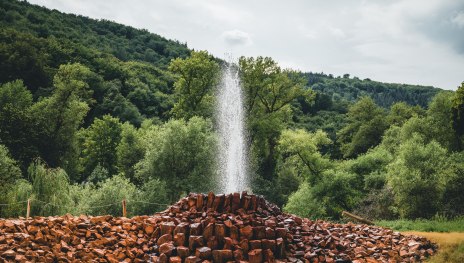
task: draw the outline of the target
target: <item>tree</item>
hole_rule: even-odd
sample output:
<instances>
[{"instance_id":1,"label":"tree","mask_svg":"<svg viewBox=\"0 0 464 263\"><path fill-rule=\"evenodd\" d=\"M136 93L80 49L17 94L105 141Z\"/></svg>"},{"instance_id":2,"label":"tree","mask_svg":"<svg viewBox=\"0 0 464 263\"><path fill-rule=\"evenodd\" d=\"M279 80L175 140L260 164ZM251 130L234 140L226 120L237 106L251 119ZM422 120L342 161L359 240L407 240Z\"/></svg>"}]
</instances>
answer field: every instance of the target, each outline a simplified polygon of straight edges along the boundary
<instances>
[{"instance_id":1,"label":"tree","mask_svg":"<svg viewBox=\"0 0 464 263\"><path fill-rule=\"evenodd\" d=\"M321 179L323 171L330 167L330 161L321 155L320 151L321 147L332 143L325 132L321 131L320 130L314 133L310 133L300 129L295 131L289 130L283 131L279 140L279 144L278 148L281 155L283 168L288 166L295 167L298 172L298 175L303 177L305 179L312 185Z\"/></svg>"},{"instance_id":2,"label":"tree","mask_svg":"<svg viewBox=\"0 0 464 263\"><path fill-rule=\"evenodd\" d=\"M411 139L403 142L398 149L396 160L387 166L388 173L388 183L392 187L395 197L395 201L401 216L407 218L429 218L437 213L440 209L441 202L445 184L450 174L448 167L447 153L446 149L436 142L424 143L424 139L418 134L414 134Z\"/></svg>"},{"instance_id":3,"label":"tree","mask_svg":"<svg viewBox=\"0 0 464 263\"><path fill-rule=\"evenodd\" d=\"M416 116L411 118L404 123L401 128L393 126L386 133L383 142L389 148L394 150L403 142L412 138L414 134L420 134L425 143L435 141L450 151L456 151L458 148L458 138L453 128L452 101L453 92L439 92L432 100L424 117Z\"/></svg>"},{"instance_id":4,"label":"tree","mask_svg":"<svg viewBox=\"0 0 464 263\"><path fill-rule=\"evenodd\" d=\"M456 92L452 101L453 126L454 129L457 135L461 137L460 141L459 139L460 145L459 149L462 149L462 137L464 134L464 82L462 82L460 88L459 86Z\"/></svg>"},{"instance_id":5,"label":"tree","mask_svg":"<svg viewBox=\"0 0 464 263\"><path fill-rule=\"evenodd\" d=\"M15 182L21 178L21 171L18 166L15 160L11 158L8 149L4 146L0 144L0 203L4 203L8 202L8 198L7 194L9 189L15 184ZM4 215L5 208L0 206L0 216Z\"/></svg>"},{"instance_id":6,"label":"tree","mask_svg":"<svg viewBox=\"0 0 464 263\"><path fill-rule=\"evenodd\" d=\"M116 150L117 156L117 163L118 171L122 173L134 183L140 184L140 181L136 180L135 175L135 165L143 159L145 152L145 148L142 141L142 132L139 132L135 127L128 123L125 123L122 125L121 140Z\"/></svg>"},{"instance_id":7,"label":"tree","mask_svg":"<svg viewBox=\"0 0 464 263\"><path fill-rule=\"evenodd\" d=\"M103 83L106 90L104 96L103 94L102 102L95 107L94 112L95 116L100 116L105 114L109 114L120 119L123 123L127 121L136 126L140 126L143 120L143 118L137 107L121 94L121 89L122 83L119 81L111 81Z\"/></svg>"},{"instance_id":8,"label":"tree","mask_svg":"<svg viewBox=\"0 0 464 263\"><path fill-rule=\"evenodd\" d=\"M54 78L54 89L52 95L39 101L32 106L30 111L34 119L34 124L41 133L37 143L40 154L44 161L52 167L63 167L73 174L76 173L77 159L77 145L76 136L78 128L82 123L89 109L88 103L91 93L87 80L92 78L93 74L88 68L79 64L67 64L60 67Z\"/></svg>"},{"instance_id":9,"label":"tree","mask_svg":"<svg viewBox=\"0 0 464 263\"><path fill-rule=\"evenodd\" d=\"M117 148L121 140L122 125L118 119L110 116L110 115L106 115L99 119L95 119L92 125L86 129L82 129L79 133L81 142L81 147L82 151L81 155L81 159L84 169L84 174L89 175L95 168L98 165L107 170L110 175L116 174L117 170Z\"/></svg>"},{"instance_id":10,"label":"tree","mask_svg":"<svg viewBox=\"0 0 464 263\"><path fill-rule=\"evenodd\" d=\"M206 51L193 51L187 59L178 58L172 61L169 66L169 70L178 76L177 80L174 84L174 93L176 101L172 110L173 114L178 118L188 119L195 116L211 117L214 102L213 89L218 84L219 70L219 66Z\"/></svg>"},{"instance_id":11,"label":"tree","mask_svg":"<svg viewBox=\"0 0 464 263\"><path fill-rule=\"evenodd\" d=\"M442 91L435 96L430 103L427 112L426 124L427 126L427 134L426 138L428 141L435 140L441 144L442 146L451 151L456 151L459 147L459 139L453 127L453 99L454 95L452 92Z\"/></svg>"},{"instance_id":12,"label":"tree","mask_svg":"<svg viewBox=\"0 0 464 263\"><path fill-rule=\"evenodd\" d=\"M387 121L389 125L395 125L400 126L409 119L416 116L423 116L425 115L425 111L419 106L411 106L407 104L404 102L397 102L391 106L390 111L387 117Z\"/></svg>"},{"instance_id":13,"label":"tree","mask_svg":"<svg viewBox=\"0 0 464 263\"><path fill-rule=\"evenodd\" d=\"M62 214L66 213L71 205L71 199L69 193L70 186L68 177L65 171L60 168L49 168L39 160L37 160L32 163L28 169L28 173L32 184L32 189L31 198L35 200L31 210L31 215L46 216L62 215Z\"/></svg>"},{"instance_id":14,"label":"tree","mask_svg":"<svg viewBox=\"0 0 464 263\"><path fill-rule=\"evenodd\" d=\"M212 190L215 183L215 160L217 145L217 138L213 131L212 122L198 117L192 117L189 121L181 120L172 120L160 126L152 126L146 135L143 143L147 145L147 151L144 158L137 164L136 177L141 181L146 181L152 178L157 178L166 182L168 195L170 201L175 201L182 195L192 191L203 192Z\"/></svg>"},{"instance_id":15,"label":"tree","mask_svg":"<svg viewBox=\"0 0 464 263\"><path fill-rule=\"evenodd\" d=\"M370 97L363 97L351 107L350 107L347 115L348 123L338 134L338 138L341 143L341 147L344 157L355 157L380 143L384 132L388 127L385 121L385 115L383 110L375 104L375 103Z\"/></svg>"},{"instance_id":16,"label":"tree","mask_svg":"<svg viewBox=\"0 0 464 263\"><path fill-rule=\"evenodd\" d=\"M27 166L37 152L34 142L38 132L32 124L31 126L32 120L29 110L33 103L32 95L24 85L22 81L18 80L0 85L0 142L10 149L12 156L20 162L21 167L25 170Z\"/></svg>"},{"instance_id":17,"label":"tree","mask_svg":"<svg viewBox=\"0 0 464 263\"><path fill-rule=\"evenodd\" d=\"M266 57L249 58L241 57L239 63L241 78L246 100L245 106L247 114L247 124L252 143L252 152L259 161L257 169L260 176L267 180L271 180L275 174L276 156L275 150L280 133L285 127L291 116L291 110L290 103L300 97L306 98L310 102L313 98L311 90L304 88L304 81L297 71L282 70L275 61L270 58Z\"/></svg>"}]
</instances>

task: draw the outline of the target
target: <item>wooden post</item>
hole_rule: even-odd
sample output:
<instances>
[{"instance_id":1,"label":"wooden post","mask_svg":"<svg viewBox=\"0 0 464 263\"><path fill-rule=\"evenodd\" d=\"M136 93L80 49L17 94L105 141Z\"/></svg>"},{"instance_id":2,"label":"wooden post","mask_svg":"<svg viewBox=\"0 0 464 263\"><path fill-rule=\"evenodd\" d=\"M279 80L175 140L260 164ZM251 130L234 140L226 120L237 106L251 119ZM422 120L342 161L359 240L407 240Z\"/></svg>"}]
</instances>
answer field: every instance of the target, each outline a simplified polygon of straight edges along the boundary
<instances>
[{"instance_id":1,"label":"wooden post","mask_svg":"<svg viewBox=\"0 0 464 263\"><path fill-rule=\"evenodd\" d=\"M346 211L343 211L342 213L342 217L343 216L349 217L363 223L370 225L374 225L374 222L371 221L363 218L359 216L352 214Z\"/></svg>"},{"instance_id":2,"label":"wooden post","mask_svg":"<svg viewBox=\"0 0 464 263\"><path fill-rule=\"evenodd\" d=\"M30 201L32 200L28 199L27 202L27 211L26 218L27 220L30 216L31 201L30 203Z\"/></svg>"},{"instance_id":3,"label":"wooden post","mask_svg":"<svg viewBox=\"0 0 464 263\"><path fill-rule=\"evenodd\" d=\"M124 200L123 198L122 205L123 213L123 217L127 217L126 202L125 198Z\"/></svg>"}]
</instances>

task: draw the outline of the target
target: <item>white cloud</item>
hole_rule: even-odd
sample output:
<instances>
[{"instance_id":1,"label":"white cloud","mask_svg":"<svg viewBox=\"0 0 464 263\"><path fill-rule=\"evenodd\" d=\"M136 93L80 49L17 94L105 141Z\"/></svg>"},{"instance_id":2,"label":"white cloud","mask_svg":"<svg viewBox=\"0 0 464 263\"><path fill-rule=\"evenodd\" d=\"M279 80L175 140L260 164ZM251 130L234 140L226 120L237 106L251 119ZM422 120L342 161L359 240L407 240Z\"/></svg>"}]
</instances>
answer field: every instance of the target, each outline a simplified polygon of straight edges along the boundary
<instances>
[{"instance_id":1,"label":"white cloud","mask_svg":"<svg viewBox=\"0 0 464 263\"><path fill-rule=\"evenodd\" d=\"M464 28L464 11L462 11L460 12L453 17L451 21L455 24L461 28Z\"/></svg>"},{"instance_id":2,"label":"white cloud","mask_svg":"<svg viewBox=\"0 0 464 263\"><path fill-rule=\"evenodd\" d=\"M222 33L222 37L227 44L232 46L243 45L247 46L252 44L252 41L250 36L248 33L235 29L234 30L226 31Z\"/></svg>"}]
</instances>

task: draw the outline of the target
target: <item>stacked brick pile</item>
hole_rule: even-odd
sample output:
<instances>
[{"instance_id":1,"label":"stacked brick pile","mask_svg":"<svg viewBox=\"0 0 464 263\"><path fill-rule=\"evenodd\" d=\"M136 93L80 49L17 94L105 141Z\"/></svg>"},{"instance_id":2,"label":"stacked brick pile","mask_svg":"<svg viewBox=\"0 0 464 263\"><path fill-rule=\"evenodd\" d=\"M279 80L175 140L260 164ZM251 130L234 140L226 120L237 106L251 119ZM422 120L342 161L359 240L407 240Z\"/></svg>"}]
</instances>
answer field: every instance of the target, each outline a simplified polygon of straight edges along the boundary
<instances>
[{"instance_id":1,"label":"stacked brick pile","mask_svg":"<svg viewBox=\"0 0 464 263\"><path fill-rule=\"evenodd\" d=\"M26 220L0 220L0 262L180 262L227 262L232 261L265 262L419 262L435 252L435 246L424 238L413 236L405 236L387 229L364 225L340 224L304 219L281 212L279 208L258 196L245 194L215 195L211 193L207 195L201 194L191 194L170 207L166 211L150 216L142 216L130 218L120 218L108 216L89 217L85 216L42 217Z\"/></svg>"}]
</instances>

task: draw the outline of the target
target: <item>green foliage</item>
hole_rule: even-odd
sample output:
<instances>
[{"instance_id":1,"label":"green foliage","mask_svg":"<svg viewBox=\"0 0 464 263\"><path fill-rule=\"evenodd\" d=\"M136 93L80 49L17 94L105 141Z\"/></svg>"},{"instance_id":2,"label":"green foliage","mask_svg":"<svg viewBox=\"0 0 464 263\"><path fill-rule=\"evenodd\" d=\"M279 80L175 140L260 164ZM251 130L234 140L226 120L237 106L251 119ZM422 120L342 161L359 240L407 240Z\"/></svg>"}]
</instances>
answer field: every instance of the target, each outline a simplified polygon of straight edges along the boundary
<instances>
[{"instance_id":1,"label":"green foliage","mask_svg":"<svg viewBox=\"0 0 464 263\"><path fill-rule=\"evenodd\" d=\"M61 66L54 79L54 84L55 88L52 95L37 102L31 108L31 113L37 126L40 131L40 140L37 142L40 154L51 167L63 167L72 173L76 173L77 139L77 131L84 119L89 109L87 102L89 98L90 93L87 80L92 77L92 72L87 68L79 64L68 64Z\"/></svg>"},{"instance_id":2,"label":"green foliage","mask_svg":"<svg viewBox=\"0 0 464 263\"><path fill-rule=\"evenodd\" d=\"M399 147L396 160L388 165L388 179L395 195L395 200L401 216L407 218L428 218L436 214L439 210L446 180L449 175L446 149L442 147L436 142L433 141L427 144L424 141L419 135L414 135L411 139L404 142Z\"/></svg>"},{"instance_id":3,"label":"green foliage","mask_svg":"<svg viewBox=\"0 0 464 263\"><path fill-rule=\"evenodd\" d=\"M146 181L152 178L158 178L164 180L166 183L170 201L176 201L182 194L186 194L190 192L204 192L212 190L215 183L215 155L217 142L215 134L212 129L212 125L210 121L197 117L192 117L189 121L181 120L172 120L160 126L154 126L150 128L143 143L147 145L147 151L143 160L137 166L136 176L142 181Z\"/></svg>"},{"instance_id":4,"label":"green foliage","mask_svg":"<svg viewBox=\"0 0 464 263\"><path fill-rule=\"evenodd\" d=\"M242 83L245 94L245 107L247 115L248 128L252 143L252 154L259 160L257 169L260 176L271 182L275 172L276 160L276 151L277 141L282 130L286 127L291 115L291 103L298 98L303 97L308 101L312 100L312 91L303 89L303 81L299 76L297 72L286 70L282 70L275 61L268 57L264 58L263 57L251 58L241 57L239 60L239 66Z\"/></svg>"},{"instance_id":5,"label":"green foliage","mask_svg":"<svg viewBox=\"0 0 464 263\"><path fill-rule=\"evenodd\" d=\"M117 216L122 216L122 199L131 200L137 200L138 195L138 191L135 185L121 175L115 175L115 176L97 184L97 188L91 192L91 194L88 198L87 205L88 203L87 213L94 215L105 215L107 214Z\"/></svg>"},{"instance_id":6,"label":"green foliage","mask_svg":"<svg viewBox=\"0 0 464 263\"><path fill-rule=\"evenodd\" d=\"M458 150L458 138L455 133L453 127L453 92L444 92L439 93L435 96L431 102L427 111L427 128L429 129L428 140L435 140L448 150L453 151Z\"/></svg>"},{"instance_id":7,"label":"green foliage","mask_svg":"<svg viewBox=\"0 0 464 263\"><path fill-rule=\"evenodd\" d=\"M307 183L301 184L300 189L289 197L289 202L284 206L284 211L305 217L314 218L328 218L336 219L340 218L342 210L352 210L359 201L361 194L355 189L356 181L356 177L352 174L341 171L336 171L330 170L325 172L320 182L319 182L312 186Z\"/></svg>"},{"instance_id":8,"label":"green foliage","mask_svg":"<svg viewBox=\"0 0 464 263\"><path fill-rule=\"evenodd\" d=\"M111 54L124 61L129 60L136 60L149 62L157 66L166 67L170 60L174 58L187 56L190 52L186 46L176 41L168 40L158 35L151 33L146 30L141 30L119 24L106 20L97 20L82 16L70 15L62 13L56 10L51 10L33 5L26 2L10 0L0 2L0 9L8 10L10 14L14 12L15 15L5 16L0 19L0 23L1 27L10 27L22 32L27 32L39 37L48 38L66 39L74 43Z\"/></svg>"},{"instance_id":9,"label":"green foliage","mask_svg":"<svg viewBox=\"0 0 464 263\"><path fill-rule=\"evenodd\" d=\"M109 174L108 170L99 164L97 164L97 165L88 177L86 181L89 182L93 183L97 183L105 180L109 178Z\"/></svg>"},{"instance_id":10,"label":"green foliage","mask_svg":"<svg viewBox=\"0 0 464 263\"><path fill-rule=\"evenodd\" d=\"M460 136L464 135L464 81L458 89L457 89L452 102L453 122L453 127L458 136ZM462 149L462 144L461 147Z\"/></svg>"},{"instance_id":11,"label":"green foliage","mask_svg":"<svg viewBox=\"0 0 464 263\"><path fill-rule=\"evenodd\" d=\"M312 184L316 183L321 178L323 171L329 168L330 164L329 160L321 155L319 151L321 147L332 143L331 142L326 133L321 131L320 130L314 133L310 133L303 130L286 130L283 131L279 140L279 150L282 156L283 161L282 166L285 167L293 167L298 176L301 176L307 180Z\"/></svg>"},{"instance_id":12,"label":"green foliage","mask_svg":"<svg viewBox=\"0 0 464 263\"><path fill-rule=\"evenodd\" d=\"M35 202L31 209L31 215L49 216L50 215L61 215L66 213L68 208L71 204L71 200L69 196L69 179L65 171L59 168L48 168L39 160L38 160L31 164L27 171L32 182L32 198L41 202Z\"/></svg>"},{"instance_id":13,"label":"green foliage","mask_svg":"<svg viewBox=\"0 0 464 263\"><path fill-rule=\"evenodd\" d=\"M325 94L332 98L337 104L344 101L354 102L365 96L371 97L376 104L384 108L388 108L397 102L403 101L410 105L418 105L426 108L430 100L441 90L436 88L428 86L410 85L405 84L385 83L370 80L370 79L349 78L335 77L321 73L302 73L307 81L307 85L315 91Z\"/></svg>"},{"instance_id":14,"label":"green foliage","mask_svg":"<svg viewBox=\"0 0 464 263\"><path fill-rule=\"evenodd\" d=\"M128 123L124 123L122 126L121 139L116 149L117 159L117 163L118 171L122 173L134 183L142 183L137 181L135 177L135 166L139 161L143 159L145 152L145 148L143 144L142 137L143 136L141 131L137 131L135 127Z\"/></svg>"},{"instance_id":15,"label":"green foliage","mask_svg":"<svg viewBox=\"0 0 464 263\"><path fill-rule=\"evenodd\" d=\"M397 231L413 231L436 232L464 232L464 217L459 217L454 219L448 220L441 218L433 218L428 220L422 219L410 220L400 219L402 220L386 221L387 220L376 221L376 225L387 227L393 229Z\"/></svg>"},{"instance_id":16,"label":"green foliage","mask_svg":"<svg viewBox=\"0 0 464 263\"><path fill-rule=\"evenodd\" d=\"M18 80L0 85L0 142L10 149L13 157L19 161L22 168L25 168L37 151L35 145L33 144L36 133L32 124L32 119L28 109L32 106L32 95L24 85L22 81Z\"/></svg>"},{"instance_id":17,"label":"green foliage","mask_svg":"<svg viewBox=\"0 0 464 263\"><path fill-rule=\"evenodd\" d=\"M139 189L126 178L119 174L96 184L97 185L88 184L81 186L72 186L72 192L73 199L77 206L74 213L83 213L93 215L105 215L122 216L122 200L126 200L128 216L140 215L142 214L149 215L166 208L168 201L166 190L166 184L158 179L150 179Z\"/></svg>"},{"instance_id":18,"label":"green foliage","mask_svg":"<svg viewBox=\"0 0 464 263\"><path fill-rule=\"evenodd\" d=\"M98 165L105 169L110 175L114 175L117 171L117 148L121 140L122 126L119 119L109 116L111 115L106 115L101 119L95 119L92 125L86 129L80 131L79 135L82 141L81 145L82 153L81 161L84 168L84 175L89 175L95 168Z\"/></svg>"},{"instance_id":19,"label":"green foliage","mask_svg":"<svg viewBox=\"0 0 464 263\"><path fill-rule=\"evenodd\" d=\"M13 159L11 157L8 150L5 146L1 145L0 146L0 192L4 192L7 186L12 185L16 180L21 178L21 171L17 165L16 161ZM0 199L2 199L1 197L0 195Z\"/></svg>"},{"instance_id":20,"label":"green foliage","mask_svg":"<svg viewBox=\"0 0 464 263\"><path fill-rule=\"evenodd\" d=\"M135 200L129 203L128 209L133 209L133 213L143 215L149 215L162 210L166 209L167 205L171 203L168 198L167 190L166 192L167 187L166 183L158 179L150 179L144 183L137 197L137 202L134 202Z\"/></svg>"},{"instance_id":21,"label":"green foliage","mask_svg":"<svg viewBox=\"0 0 464 263\"><path fill-rule=\"evenodd\" d=\"M443 204L442 210L444 214L452 217L462 215L464 214L464 196L462 193L462 189L464 189L464 153L461 152L452 154L449 158L449 167L452 172L446 182L444 191L443 196L442 204Z\"/></svg>"},{"instance_id":22,"label":"green foliage","mask_svg":"<svg viewBox=\"0 0 464 263\"><path fill-rule=\"evenodd\" d=\"M9 198L8 195L8 191L14 184L17 180L21 178L21 171L18 166L15 160L11 158L7 148L0 144L0 203L7 203ZM0 217L4 212L5 208L0 206Z\"/></svg>"},{"instance_id":23,"label":"green foliage","mask_svg":"<svg viewBox=\"0 0 464 263\"><path fill-rule=\"evenodd\" d=\"M178 76L178 78L174 85L174 94L176 98L176 102L172 110L173 114L178 118L188 119L194 116L211 117L212 115L214 99L213 90L217 84L219 79L219 65L214 61L212 56L205 51L193 51L187 59L177 58L170 63L169 70Z\"/></svg>"},{"instance_id":24,"label":"green foliage","mask_svg":"<svg viewBox=\"0 0 464 263\"><path fill-rule=\"evenodd\" d=\"M1 192L7 194L1 198L1 202L9 205L2 208L1 212L0 217L10 218L22 216L22 217L26 216L27 204L25 201L32 196L32 185L28 181L23 179L18 179L13 186L12 184L8 189L1 190L3 191Z\"/></svg>"},{"instance_id":25,"label":"green foliage","mask_svg":"<svg viewBox=\"0 0 464 263\"><path fill-rule=\"evenodd\" d=\"M388 126L385 120L385 114L383 110L377 106L371 98L367 97L362 97L357 103L350 107L347 116L349 124L339 131L339 140L341 143L341 149L344 154L344 157L355 157L360 154L377 145L381 142L382 135Z\"/></svg>"},{"instance_id":26,"label":"green foliage","mask_svg":"<svg viewBox=\"0 0 464 263\"><path fill-rule=\"evenodd\" d=\"M401 126L402 125L408 120L413 117L421 116L425 116L425 111L419 106L411 106L404 102L397 102L391 106L390 111L387 117L387 122L391 125Z\"/></svg>"}]
</instances>

